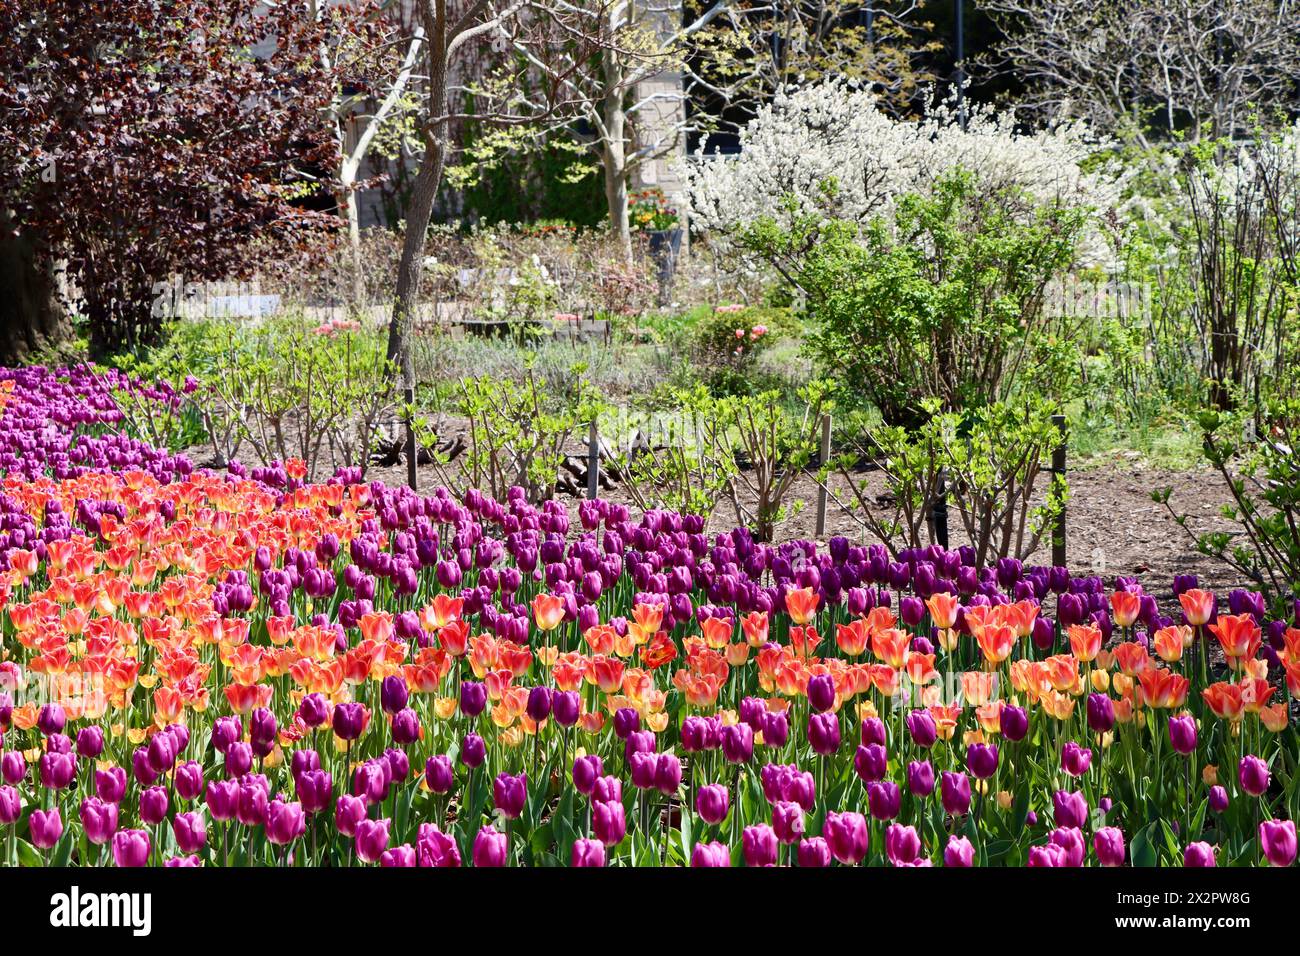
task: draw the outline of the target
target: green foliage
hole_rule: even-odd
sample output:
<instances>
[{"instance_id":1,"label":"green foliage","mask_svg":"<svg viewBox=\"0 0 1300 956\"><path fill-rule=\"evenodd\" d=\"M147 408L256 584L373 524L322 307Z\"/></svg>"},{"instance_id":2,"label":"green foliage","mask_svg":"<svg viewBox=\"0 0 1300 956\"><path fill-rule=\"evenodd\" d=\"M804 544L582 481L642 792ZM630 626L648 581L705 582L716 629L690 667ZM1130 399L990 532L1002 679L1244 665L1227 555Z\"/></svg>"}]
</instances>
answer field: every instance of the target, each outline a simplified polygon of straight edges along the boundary
<instances>
[{"instance_id":1,"label":"green foliage","mask_svg":"<svg viewBox=\"0 0 1300 956\"><path fill-rule=\"evenodd\" d=\"M1060 384L1052 378L1069 365L1072 330L1043 311L1047 286L1071 266L1089 213L1057 203L1034 206L1024 194L1008 189L980 192L973 177L959 172L937 183L931 195L901 196L891 221L879 217L861 232L855 224L796 216L787 230L768 220L756 224L741 237L746 249L766 259L804 293L810 323L807 344L822 372L873 403L890 424L915 425L923 420L926 400L937 399L945 411L972 408L1007 398L1019 386L1056 396ZM1047 376L1033 372L1045 355L1049 360Z\"/></svg>"},{"instance_id":2,"label":"green foliage","mask_svg":"<svg viewBox=\"0 0 1300 956\"><path fill-rule=\"evenodd\" d=\"M1175 511L1170 488L1159 490L1152 495L1192 537L1198 550L1226 562L1257 586L1278 614L1289 613L1286 603L1300 595L1300 460L1294 451L1300 436L1300 398L1293 393L1269 400L1262 410L1227 413L1214 410L1203 411L1198 419L1203 431L1205 459L1220 473L1234 501L1223 508L1223 517L1237 526L1237 531L1194 532L1186 515Z\"/></svg>"},{"instance_id":3,"label":"green foliage","mask_svg":"<svg viewBox=\"0 0 1300 956\"><path fill-rule=\"evenodd\" d=\"M254 323L180 321L164 345L133 365L163 381L182 384L190 374L198 381L183 407L183 414L201 421L202 435L192 429L182 440L208 440L218 465L233 460L243 446L251 447L261 464L293 457L306 462L309 476L326 477L325 471L344 465L367 465L380 423L391 415L393 372L386 358L386 342L379 330L362 328L356 321L315 325L295 315ZM147 427L166 428L154 422Z\"/></svg>"},{"instance_id":4,"label":"green foliage","mask_svg":"<svg viewBox=\"0 0 1300 956\"><path fill-rule=\"evenodd\" d=\"M714 395L752 395L766 390L758 367L762 358L776 345L799 337L801 329L798 321L788 308L721 306L710 310L706 306L692 311L695 321L692 333L692 360L703 380Z\"/></svg>"},{"instance_id":5,"label":"green foliage","mask_svg":"<svg viewBox=\"0 0 1300 956\"><path fill-rule=\"evenodd\" d=\"M800 391L801 414L791 416L780 393L773 391L745 397L713 395L702 385L673 392L674 414L667 417L639 416L631 420L632 429L639 438L616 463L635 502L642 508L665 507L710 516L722 500L730 503L737 522L750 528L760 540L773 540L776 526L802 507L802 502L791 501L788 493L815 453L822 413L830 408L830 390L826 384L815 381Z\"/></svg>"},{"instance_id":6,"label":"green foliage","mask_svg":"<svg viewBox=\"0 0 1300 956\"><path fill-rule=\"evenodd\" d=\"M552 498L570 439L584 426L597 419L604 405L583 377L585 369L580 366L572 369L572 382L568 395L550 394L529 368L522 382L488 376L461 378L433 416L415 415L412 422L418 442L425 448L443 484L454 489L477 488L501 501L513 485L525 488L532 503Z\"/></svg>"},{"instance_id":7,"label":"green foliage","mask_svg":"<svg viewBox=\"0 0 1300 956\"><path fill-rule=\"evenodd\" d=\"M1040 503L1035 495L1054 448L1063 440L1051 419L1054 407L1040 400L1013 405L999 402L962 414L939 411L937 401L929 402L931 417L915 430L887 425L867 431L869 445L824 464L819 475L824 484L833 472L841 477L853 496L844 507L894 551L936 543L931 515L936 501L946 493L981 564L1000 557L1027 557L1054 525L1069 494L1061 476L1054 476ZM866 460L884 475L890 506L883 514L858 467Z\"/></svg>"},{"instance_id":8,"label":"green foliage","mask_svg":"<svg viewBox=\"0 0 1300 956\"><path fill-rule=\"evenodd\" d=\"M504 223L558 220L582 227L594 227L608 218L600 168L589 159L590 147L557 135L537 144L501 140L502 130L489 130L467 136L463 163L448 170L448 182L463 189L464 209L469 217L481 223Z\"/></svg>"}]
</instances>

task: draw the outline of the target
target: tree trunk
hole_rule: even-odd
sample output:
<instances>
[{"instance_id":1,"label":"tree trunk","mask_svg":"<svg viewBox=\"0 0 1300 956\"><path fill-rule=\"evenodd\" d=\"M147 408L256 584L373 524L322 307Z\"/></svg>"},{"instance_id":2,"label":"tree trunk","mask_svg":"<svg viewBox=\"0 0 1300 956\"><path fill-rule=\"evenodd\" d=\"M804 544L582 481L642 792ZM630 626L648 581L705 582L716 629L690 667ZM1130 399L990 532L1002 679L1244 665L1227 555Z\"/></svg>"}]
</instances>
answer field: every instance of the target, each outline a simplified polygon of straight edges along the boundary
<instances>
[{"instance_id":1,"label":"tree trunk","mask_svg":"<svg viewBox=\"0 0 1300 956\"><path fill-rule=\"evenodd\" d=\"M411 343L427 233L444 170L447 102L447 41L445 27L439 15L428 31L431 40L429 54L429 92L426 109L425 151L414 183L408 207L389 330L387 358L399 367L402 402L408 406L405 424L405 441L408 483L412 489L416 489L416 447L409 406L414 401L415 377L411 352Z\"/></svg>"},{"instance_id":2,"label":"tree trunk","mask_svg":"<svg viewBox=\"0 0 1300 956\"><path fill-rule=\"evenodd\" d=\"M623 71L616 54L607 51L604 66L606 92L601 107L605 136L602 145L604 181L611 231L621 245L625 258L630 262L632 255L628 210L627 165L625 135L626 131L625 96Z\"/></svg>"},{"instance_id":3,"label":"tree trunk","mask_svg":"<svg viewBox=\"0 0 1300 956\"><path fill-rule=\"evenodd\" d=\"M49 266L38 261L30 242L22 238L7 238L0 241L0 287L6 291L0 298L0 365L17 365L29 360L38 352L55 346L71 336L71 327L58 296L53 274ZM0 212L0 222L8 234L8 217Z\"/></svg>"},{"instance_id":4,"label":"tree trunk","mask_svg":"<svg viewBox=\"0 0 1300 956\"><path fill-rule=\"evenodd\" d=\"M364 307L364 285L363 278L358 199L355 187L356 172L351 163L344 161L340 171L340 189L337 200L339 205L345 212L346 217L351 269L351 294L354 307L360 309Z\"/></svg>"}]
</instances>

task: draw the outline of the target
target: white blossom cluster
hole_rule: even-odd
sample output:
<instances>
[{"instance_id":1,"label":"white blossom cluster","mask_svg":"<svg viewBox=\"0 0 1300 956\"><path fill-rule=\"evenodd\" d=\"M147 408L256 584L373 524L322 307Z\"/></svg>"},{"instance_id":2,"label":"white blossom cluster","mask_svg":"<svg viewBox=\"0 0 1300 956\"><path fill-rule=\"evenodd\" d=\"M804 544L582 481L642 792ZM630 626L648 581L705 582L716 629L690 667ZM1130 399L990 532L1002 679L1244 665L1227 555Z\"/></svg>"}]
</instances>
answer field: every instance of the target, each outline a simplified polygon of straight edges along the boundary
<instances>
[{"instance_id":1,"label":"white blossom cluster","mask_svg":"<svg viewBox=\"0 0 1300 956\"><path fill-rule=\"evenodd\" d=\"M1123 183L1109 164L1085 171L1084 161L1104 146L1082 121L1068 121L1035 132L1018 128L1014 114L967 103L963 129L961 109L952 98L932 107L918 120L894 120L881 111L870 93L836 80L779 95L752 120L741 135L742 152L734 160L688 163L687 178L693 226L724 236L767 216L782 224L790 219L789 201L798 212L863 223L889 213L893 199L905 193L925 193L933 183L960 168L974 175L979 188L1018 187L1039 201L1060 199L1104 213L1119 209Z\"/></svg>"}]
</instances>

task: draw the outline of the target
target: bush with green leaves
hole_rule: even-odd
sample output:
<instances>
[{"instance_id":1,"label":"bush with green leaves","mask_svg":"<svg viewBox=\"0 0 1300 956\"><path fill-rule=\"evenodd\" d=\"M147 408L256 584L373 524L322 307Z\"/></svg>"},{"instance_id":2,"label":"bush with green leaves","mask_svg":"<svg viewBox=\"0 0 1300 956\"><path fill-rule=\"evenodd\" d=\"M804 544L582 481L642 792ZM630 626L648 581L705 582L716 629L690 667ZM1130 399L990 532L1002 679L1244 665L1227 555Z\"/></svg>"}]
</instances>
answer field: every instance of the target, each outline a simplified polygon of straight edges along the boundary
<instances>
[{"instance_id":1,"label":"bush with green leaves","mask_svg":"<svg viewBox=\"0 0 1300 956\"><path fill-rule=\"evenodd\" d=\"M293 315L253 322L229 320L177 321L165 343L138 360L124 360L163 381L183 383L189 375L195 379L182 413L202 423L202 432L192 428L184 439L195 444L205 440L213 447L214 464L225 465L248 446L263 466L274 460L303 459L311 476L321 479L342 465L367 466L380 429L394 415L393 376L382 331L349 320L318 324ZM156 430L171 427L164 421L147 425Z\"/></svg>"},{"instance_id":2,"label":"bush with green leaves","mask_svg":"<svg viewBox=\"0 0 1300 956\"><path fill-rule=\"evenodd\" d=\"M719 395L741 395L764 391L759 365L761 360L774 346L799 337L801 327L790 309L765 306L746 306L738 304L695 309L695 322L691 337L691 359L712 393Z\"/></svg>"},{"instance_id":3,"label":"bush with green leaves","mask_svg":"<svg viewBox=\"0 0 1300 956\"><path fill-rule=\"evenodd\" d=\"M774 540L777 525L802 508L804 502L790 499L793 484L807 469L816 450L823 412L830 409L830 389L824 382L813 382L799 392L800 409L793 415L780 391L770 391L751 396L714 396L702 385L674 392L675 415L655 440L636 441L615 463L633 500L641 507L665 507L710 516L724 500L731 506L737 523L750 528L760 541Z\"/></svg>"},{"instance_id":4,"label":"bush with green leaves","mask_svg":"<svg viewBox=\"0 0 1300 956\"><path fill-rule=\"evenodd\" d=\"M1052 475L1043 487L1052 452L1064 438L1052 420L1053 406L1038 399L1014 403L997 402L963 414L941 411L934 400L929 403L930 418L914 430L889 425L864 430L866 442L856 450L840 454L822 466L818 477L839 505L889 547L892 553L936 543L933 515L935 503L945 494L975 552L978 566L1001 557L1026 558L1054 528L1069 494L1063 475ZM882 512L866 476L878 471L884 478L887 506ZM849 490L847 500L837 490L838 484ZM834 487L828 479L834 474L842 480Z\"/></svg>"},{"instance_id":5,"label":"bush with green leaves","mask_svg":"<svg viewBox=\"0 0 1300 956\"><path fill-rule=\"evenodd\" d=\"M571 444L600 413L603 401L584 379L581 365L573 370L573 380L566 396L549 393L530 367L521 381L486 376L460 378L430 413L415 414L412 422L418 443L423 447L442 484L456 490L475 488L504 501L511 486L522 486L533 503L552 498Z\"/></svg>"},{"instance_id":6,"label":"bush with green leaves","mask_svg":"<svg viewBox=\"0 0 1300 956\"><path fill-rule=\"evenodd\" d=\"M890 218L877 218L865 226L790 211L788 227L766 218L750 226L738 238L749 251L765 259L802 293L808 322L807 343L821 373L877 407L888 424L916 426L926 419L926 401L934 399L945 412L974 408L1010 397L1017 389L1055 393L1052 379L1031 381L1041 353L1069 349L1073 336L1068 320L1043 309L1050 284L1072 266L1091 214L1067 203L1037 200L1011 187L981 188L974 176L958 171L937 182L930 193L900 196Z\"/></svg>"},{"instance_id":7,"label":"bush with green leaves","mask_svg":"<svg viewBox=\"0 0 1300 956\"><path fill-rule=\"evenodd\" d=\"M1177 510L1169 488L1158 489L1152 496L1192 538L1198 551L1222 560L1258 587L1277 614L1291 613L1285 606L1289 600L1300 597L1300 457L1295 453L1300 436L1300 398L1293 395L1271 400L1264 409L1245 409L1231 414L1208 409L1200 414L1205 458L1220 475L1233 500L1220 512L1236 529L1196 532L1186 514Z\"/></svg>"}]
</instances>

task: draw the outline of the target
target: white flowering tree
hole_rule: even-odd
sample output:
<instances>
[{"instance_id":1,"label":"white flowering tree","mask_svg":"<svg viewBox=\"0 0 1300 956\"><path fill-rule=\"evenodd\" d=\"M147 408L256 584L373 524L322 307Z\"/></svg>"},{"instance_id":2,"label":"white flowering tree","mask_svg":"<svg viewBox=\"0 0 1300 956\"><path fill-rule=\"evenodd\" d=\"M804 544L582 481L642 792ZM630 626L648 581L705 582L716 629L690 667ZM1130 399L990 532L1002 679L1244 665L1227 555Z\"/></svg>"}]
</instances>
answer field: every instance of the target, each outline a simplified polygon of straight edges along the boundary
<instances>
[{"instance_id":1,"label":"white flowering tree","mask_svg":"<svg viewBox=\"0 0 1300 956\"><path fill-rule=\"evenodd\" d=\"M798 216L815 215L862 224L889 212L894 198L909 193L922 193L958 169L972 174L982 189L993 190L1014 186L1043 201L1061 201L1105 212L1120 206L1121 183L1113 168L1087 169L1084 162L1103 145L1082 121L1067 121L1034 131L1020 130L1014 114L976 105L958 106L953 99L931 106L919 120L895 120L880 109L871 93L836 80L777 95L741 133L742 151L737 159L692 163L688 170L689 196L694 227L725 236L767 217L786 224Z\"/></svg>"}]
</instances>

